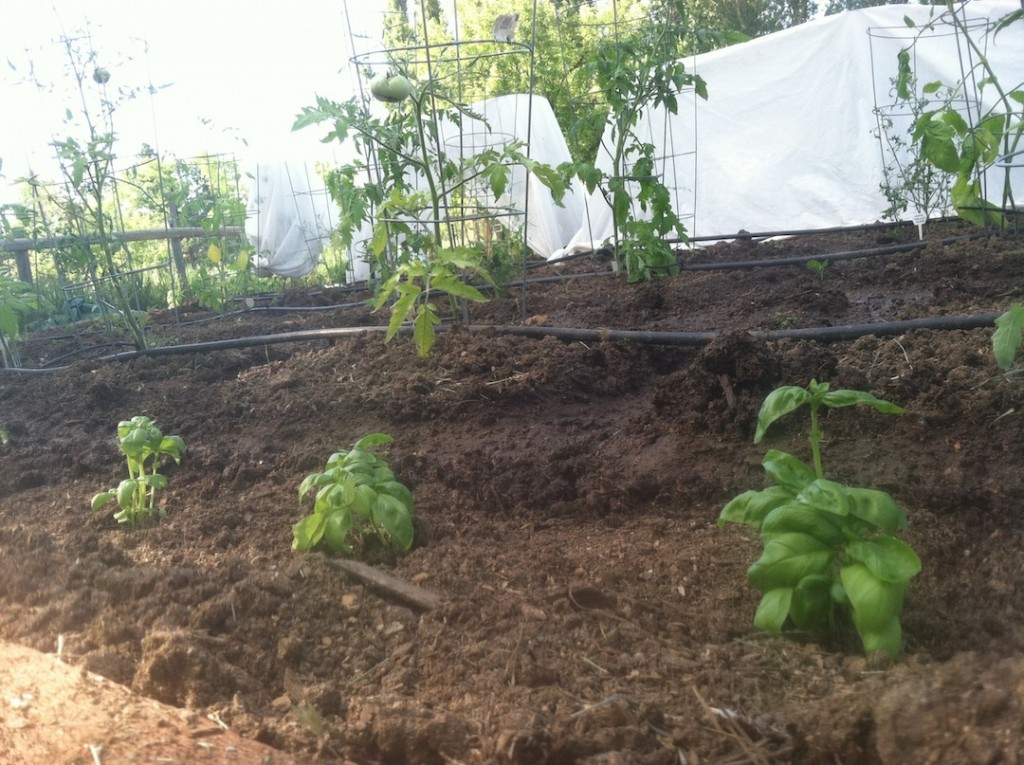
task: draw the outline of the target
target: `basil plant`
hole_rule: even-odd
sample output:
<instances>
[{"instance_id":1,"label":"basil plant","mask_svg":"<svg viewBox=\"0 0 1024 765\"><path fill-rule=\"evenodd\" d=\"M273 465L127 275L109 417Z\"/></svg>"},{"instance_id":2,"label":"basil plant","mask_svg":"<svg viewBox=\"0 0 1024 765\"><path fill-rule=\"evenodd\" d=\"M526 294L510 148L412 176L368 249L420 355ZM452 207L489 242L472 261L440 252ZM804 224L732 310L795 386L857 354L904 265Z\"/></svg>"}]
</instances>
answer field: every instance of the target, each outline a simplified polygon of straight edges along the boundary
<instances>
[{"instance_id":1,"label":"basil plant","mask_svg":"<svg viewBox=\"0 0 1024 765\"><path fill-rule=\"evenodd\" d=\"M874 489L851 487L823 477L818 410L864 404L886 413L902 413L904 409L858 390L830 390L829 384L812 381L807 388L788 386L774 390L763 402L754 441L759 444L772 422L807 404L811 412L812 467L796 457L777 450L769 450L761 463L774 483L765 489L746 491L729 501L720 513L719 526L737 522L759 530L764 544L763 553L747 571L748 581L764 594L754 616L754 626L776 634L791 626L806 632L836 631L852 621L868 655L881 651L895 658L902 652L903 638L899 615L910 580L921 570L921 561L912 548L894 536L907 525L907 518L889 494Z\"/></svg>"}]
</instances>

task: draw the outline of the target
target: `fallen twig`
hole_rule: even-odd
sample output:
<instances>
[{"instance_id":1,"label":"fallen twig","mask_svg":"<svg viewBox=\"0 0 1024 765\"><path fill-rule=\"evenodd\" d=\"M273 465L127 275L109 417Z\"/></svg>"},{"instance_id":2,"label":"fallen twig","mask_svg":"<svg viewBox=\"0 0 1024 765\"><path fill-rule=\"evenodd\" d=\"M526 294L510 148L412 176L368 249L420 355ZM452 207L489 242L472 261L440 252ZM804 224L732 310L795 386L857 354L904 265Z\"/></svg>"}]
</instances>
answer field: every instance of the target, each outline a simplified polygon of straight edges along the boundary
<instances>
[{"instance_id":1,"label":"fallen twig","mask_svg":"<svg viewBox=\"0 0 1024 765\"><path fill-rule=\"evenodd\" d=\"M440 594L398 578L361 562L346 559L324 558L328 563L356 577L382 591L408 604L421 610L431 610L437 608L444 602Z\"/></svg>"}]
</instances>

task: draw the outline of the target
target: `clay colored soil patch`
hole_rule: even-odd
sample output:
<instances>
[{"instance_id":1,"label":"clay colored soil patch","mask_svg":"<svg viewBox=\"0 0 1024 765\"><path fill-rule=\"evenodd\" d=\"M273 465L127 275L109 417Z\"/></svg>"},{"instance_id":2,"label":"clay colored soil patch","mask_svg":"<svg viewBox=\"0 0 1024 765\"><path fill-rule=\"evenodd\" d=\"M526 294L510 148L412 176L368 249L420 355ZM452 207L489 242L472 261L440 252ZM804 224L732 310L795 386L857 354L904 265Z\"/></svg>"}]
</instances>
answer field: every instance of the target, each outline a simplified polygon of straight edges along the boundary
<instances>
[{"instance_id":1,"label":"clay colored soil patch","mask_svg":"<svg viewBox=\"0 0 1024 765\"><path fill-rule=\"evenodd\" d=\"M0 749L3 765L124 765L135 763L263 765L292 765L296 761L285 754L243 738L195 712L175 708L144 698L99 676L68 665L54 656L0 641Z\"/></svg>"}]
</instances>

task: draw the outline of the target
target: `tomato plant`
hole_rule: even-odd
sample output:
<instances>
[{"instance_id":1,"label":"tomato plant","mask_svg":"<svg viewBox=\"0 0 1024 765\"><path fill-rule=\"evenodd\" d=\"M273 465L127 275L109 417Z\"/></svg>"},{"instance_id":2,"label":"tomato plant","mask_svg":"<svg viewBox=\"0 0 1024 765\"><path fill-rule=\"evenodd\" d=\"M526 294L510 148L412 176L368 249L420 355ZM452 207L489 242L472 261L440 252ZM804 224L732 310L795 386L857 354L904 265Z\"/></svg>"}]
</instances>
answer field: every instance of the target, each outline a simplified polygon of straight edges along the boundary
<instances>
[{"instance_id":1,"label":"tomato plant","mask_svg":"<svg viewBox=\"0 0 1024 765\"><path fill-rule=\"evenodd\" d=\"M468 275L492 282L485 266L490 240L467 233L479 221L490 231L489 217L509 187L513 166L523 167L549 189L557 202L566 191L566 181L555 170L528 157L523 141L513 140L498 144L482 116L457 101L438 78L418 80L397 61L387 74L376 77L370 85L375 99L390 105L382 118L354 99L340 104L318 96L316 107L305 107L293 126L293 130L328 121L333 127L324 140L351 141L373 158L374 169L358 162L330 172L326 185L342 211L338 234L341 245L352 246L355 233L373 218L373 231L368 248L372 270L377 280L377 310L390 303L392 314L386 340L390 341L404 322L412 320L418 355L428 356L434 341L434 328L440 321L431 297L443 294L454 300L485 301L484 295L463 280ZM456 157L446 151L442 125L460 128L468 119L481 126L496 143L480 151Z\"/></svg>"},{"instance_id":2,"label":"tomato plant","mask_svg":"<svg viewBox=\"0 0 1024 765\"><path fill-rule=\"evenodd\" d=\"M1024 8L1013 11L985 26L982 35L975 34L963 11L966 2L946 1L937 5L946 11L920 27L908 16L904 18L908 27L919 29L919 35L935 31L940 22L952 26L962 58L961 69L964 73L960 81L951 83L936 81L926 83L920 88L925 96L945 93L938 108L925 110L915 121L913 139L921 158L940 170L954 175L951 200L958 214L964 219L976 225L1005 225L1004 210L1014 207L1010 165L1004 166L1001 196L998 204L986 199L984 179L988 170L998 165L1000 157L1012 156L1017 151L1024 133L1024 121L1020 118L1024 103L1024 83L1009 85L1001 81L985 51L985 36L991 34L993 38L1000 32L1020 24L1024 18ZM916 80L911 54L916 41L898 53L896 88L899 99L911 99ZM978 107L977 114L966 113L957 105L964 101L993 104L986 108ZM984 87L991 96L983 100L981 91ZM963 67L965 55L971 66Z\"/></svg>"},{"instance_id":3,"label":"tomato plant","mask_svg":"<svg viewBox=\"0 0 1024 765\"><path fill-rule=\"evenodd\" d=\"M21 334L23 320L36 305L36 298L31 285L16 279L12 279L0 273L0 362L3 366L11 368L20 366L20 360L15 343Z\"/></svg>"},{"instance_id":4,"label":"tomato plant","mask_svg":"<svg viewBox=\"0 0 1024 765\"><path fill-rule=\"evenodd\" d=\"M813 468L790 454L770 449L761 462L774 484L760 491L748 490L729 501L720 513L719 526L736 522L759 530L765 545L761 556L747 571L748 580L764 594L753 621L762 630L779 633L789 624L805 631L836 630L846 618L852 620L868 655L881 651L896 657L902 650L902 630L899 617L908 583L920 570L922 563L912 548L893 536L908 524L905 515L889 494L874 489L851 487L823 477L818 410L864 404L884 413L902 413L903 409L868 393L851 390L831 390L829 384L812 380L807 388L788 386L776 389L763 401L754 440L759 444L772 422L805 405L810 407Z\"/></svg>"},{"instance_id":5,"label":"tomato plant","mask_svg":"<svg viewBox=\"0 0 1024 765\"><path fill-rule=\"evenodd\" d=\"M707 85L700 76L687 72L681 60L681 33L678 23L643 24L632 32L603 40L591 54L587 66L609 107L609 141L604 147L611 158L612 172L606 173L588 162L564 163L559 169L568 176L577 176L592 194L598 188L612 209L615 262L631 281L639 281L660 273L672 272L677 266L674 250L666 238L673 234L681 240L686 241L686 228L672 205L671 193L660 178L661 169L654 144L640 139L637 130L642 116L652 108L662 107L672 114L677 114L679 93L690 85L698 96L707 99Z\"/></svg>"}]
</instances>

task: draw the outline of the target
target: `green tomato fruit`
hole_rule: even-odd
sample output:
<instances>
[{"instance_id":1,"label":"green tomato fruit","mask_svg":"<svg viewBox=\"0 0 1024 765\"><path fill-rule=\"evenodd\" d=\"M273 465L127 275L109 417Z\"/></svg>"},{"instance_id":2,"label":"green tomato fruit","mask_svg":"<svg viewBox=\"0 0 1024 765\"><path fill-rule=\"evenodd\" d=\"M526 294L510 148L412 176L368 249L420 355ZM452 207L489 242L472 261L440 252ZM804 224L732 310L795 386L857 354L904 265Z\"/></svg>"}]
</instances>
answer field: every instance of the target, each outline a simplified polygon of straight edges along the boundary
<instances>
[{"instance_id":1,"label":"green tomato fruit","mask_svg":"<svg viewBox=\"0 0 1024 765\"><path fill-rule=\"evenodd\" d=\"M106 69L101 67L95 69L93 73L93 78L96 83L101 84L106 84L110 79L110 72Z\"/></svg>"},{"instance_id":2,"label":"green tomato fruit","mask_svg":"<svg viewBox=\"0 0 1024 765\"><path fill-rule=\"evenodd\" d=\"M371 93L378 100L387 103L398 103L409 97L413 92L413 87L410 81L401 74L389 77L378 77L371 83Z\"/></svg>"}]
</instances>

